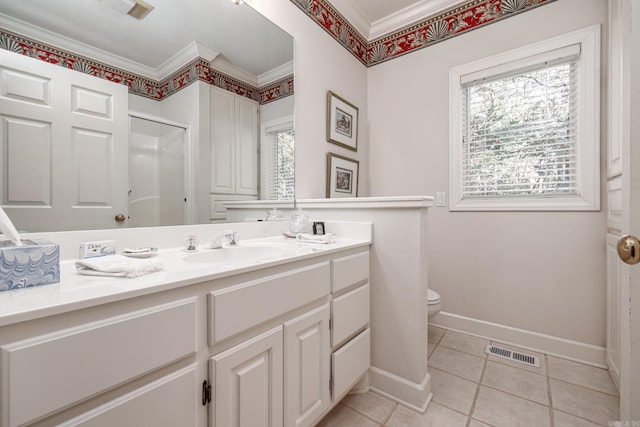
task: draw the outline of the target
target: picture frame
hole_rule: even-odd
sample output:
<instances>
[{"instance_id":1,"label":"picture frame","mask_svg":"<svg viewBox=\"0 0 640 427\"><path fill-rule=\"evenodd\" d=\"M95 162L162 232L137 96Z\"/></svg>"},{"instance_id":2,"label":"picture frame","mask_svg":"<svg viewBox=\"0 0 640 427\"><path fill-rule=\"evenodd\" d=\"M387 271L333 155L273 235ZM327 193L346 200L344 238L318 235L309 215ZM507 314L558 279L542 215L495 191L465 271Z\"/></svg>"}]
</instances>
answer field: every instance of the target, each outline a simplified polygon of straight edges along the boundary
<instances>
[{"instance_id":1,"label":"picture frame","mask_svg":"<svg viewBox=\"0 0 640 427\"><path fill-rule=\"evenodd\" d=\"M328 142L344 147L353 151L357 151L358 135L358 116L359 108L339 96L332 91L328 91L327 98L326 138Z\"/></svg>"},{"instance_id":2,"label":"picture frame","mask_svg":"<svg viewBox=\"0 0 640 427\"><path fill-rule=\"evenodd\" d=\"M352 159L333 153L328 153L327 158L327 177L326 198L334 198L357 197L358 193L359 169L359 161Z\"/></svg>"},{"instance_id":3,"label":"picture frame","mask_svg":"<svg viewBox=\"0 0 640 427\"><path fill-rule=\"evenodd\" d=\"M324 222L313 222L313 234L316 235L324 235L325 233L325 226Z\"/></svg>"}]
</instances>

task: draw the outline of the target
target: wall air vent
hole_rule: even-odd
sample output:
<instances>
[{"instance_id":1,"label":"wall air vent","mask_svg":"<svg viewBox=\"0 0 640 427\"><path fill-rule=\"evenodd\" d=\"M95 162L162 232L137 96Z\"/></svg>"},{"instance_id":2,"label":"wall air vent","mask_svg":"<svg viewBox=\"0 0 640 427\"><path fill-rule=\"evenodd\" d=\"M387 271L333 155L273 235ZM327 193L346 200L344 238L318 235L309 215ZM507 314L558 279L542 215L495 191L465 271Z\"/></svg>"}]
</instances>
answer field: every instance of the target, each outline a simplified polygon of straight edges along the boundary
<instances>
[{"instance_id":1,"label":"wall air vent","mask_svg":"<svg viewBox=\"0 0 640 427\"><path fill-rule=\"evenodd\" d=\"M154 7L150 5L141 0L136 0L133 6L128 12L129 15L139 20L143 19Z\"/></svg>"},{"instance_id":2,"label":"wall air vent","mask_svg":"<svg viewBox=\"0 0 640 427\"><path fill-rule=\"evenodd\" d=\"M510 360L521 363L527 365L536 367L540 368L540 361L538 357L514 351L508 349L493 345L488 345L485 351L487 354L492 355Z\"/></svg>"}]
</instances>

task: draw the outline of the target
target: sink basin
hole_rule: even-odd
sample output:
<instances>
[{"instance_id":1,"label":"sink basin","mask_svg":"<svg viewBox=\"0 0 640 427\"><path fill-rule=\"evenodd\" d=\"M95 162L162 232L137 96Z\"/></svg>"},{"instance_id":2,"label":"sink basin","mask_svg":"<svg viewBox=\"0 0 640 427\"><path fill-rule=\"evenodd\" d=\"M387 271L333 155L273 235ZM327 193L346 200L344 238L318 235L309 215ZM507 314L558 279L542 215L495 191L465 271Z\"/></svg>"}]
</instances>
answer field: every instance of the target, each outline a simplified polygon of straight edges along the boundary
<instances>
[{"instance_id":1,"label":"sink basin","mask_svg":"<svg viewBox=\"0 0 640 427\"><path fill-rule=\"evenodd\" d=\"M241 243L237 246L229 246L217 249L208 250L191 254L185 256L184 261L192 263L242 263L263 262L290 256L295 254L295 250L287 245L264 244L253 244Z\"/></svg>"}]
</instances>

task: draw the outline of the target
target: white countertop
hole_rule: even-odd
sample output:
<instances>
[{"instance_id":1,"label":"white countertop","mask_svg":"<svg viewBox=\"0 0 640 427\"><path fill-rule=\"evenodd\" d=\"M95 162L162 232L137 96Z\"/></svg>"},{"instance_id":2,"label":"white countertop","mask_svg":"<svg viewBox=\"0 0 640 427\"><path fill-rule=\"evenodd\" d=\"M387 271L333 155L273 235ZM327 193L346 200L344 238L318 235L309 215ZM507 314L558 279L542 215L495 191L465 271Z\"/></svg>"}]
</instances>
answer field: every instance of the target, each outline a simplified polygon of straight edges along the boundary
<instances>
[{"instance_id":1,"label":"white countertop","mask_svg":"<svg viewBox=\"0 0 640 427\"><path fill-rule=\"evenodd\" d=\"M190 253L181 248L160 249L156 258L161 260L164 268L160 271L136 278L109 277L81 275L77 273L74 260L62 261L60 267L60 283L0 292L0 327L11 324L93 306L177 288L193 284L319 256L343 250L371 245L371 238L337 238L335 243L324 244L304 243L283 236L246 240L253 243L272 243L291 246L293 255L282 258L251 263L191 263L184 260Z\"/></svg>"}]
</instances>

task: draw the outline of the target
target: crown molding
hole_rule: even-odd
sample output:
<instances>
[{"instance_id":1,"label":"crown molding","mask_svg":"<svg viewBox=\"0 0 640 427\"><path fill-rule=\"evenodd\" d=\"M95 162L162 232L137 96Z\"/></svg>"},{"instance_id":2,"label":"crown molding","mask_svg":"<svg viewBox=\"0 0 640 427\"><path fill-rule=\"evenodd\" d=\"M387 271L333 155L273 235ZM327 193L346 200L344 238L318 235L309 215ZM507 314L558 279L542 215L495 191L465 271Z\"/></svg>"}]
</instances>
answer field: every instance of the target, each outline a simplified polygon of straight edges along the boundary
<instances>
[{"instance_id":1,"label":"crown molding","mask_svg":"<svg viewBox=\"0 0 640 427\"><path fill-rule=\"evenodd\" d=\"M351 27L361 35L364 39L368 41L371 28L371 24L368 19L361 10L352 1L337 1L335 0L330 3L348 22Z\"/></svg>"},{"instance_id":2,"label":"crown molding","mask_svg":"<svg viewBox=\"0 0 640 427\"><path fill-rule=\"evenodd\" d=\"M172 75L185 64L189 63L198 58L201 58L210 63L219 55L219 52L213 50L197 41L193 41L186 46L158 67L155 71L157 76L156 80L164 80Z\"/></svg>"},{"instance_id":3,"label":"crown molding","mask_svg":"<svg viewBox=\"0 0 640 427\"><path fill-rule=\"evenodd\" d=\"M289 0L367 67L373 66L444 41L462 34L529 11L541 6L553 3L558 0L456 0L455 6L445 5L445 0L433 0L430 6L426 0L421 0L418 4L402 10L380 21L379 31L383 33L382 21L391 27L396 28L404 22L411 22L399 30L395 30L385 35L368 41L349 21L342 13L349 13L344 7L340 13L329 0ZM424 14L428 17L416 18Z\"/></svg>"},{"instance_id":4,"label":"crown molding","mask_svg":"<svg viewBox=\"0 0 640 427\"><path fill-rule=\"evenodd\" d=\"M460 0L452 3L451 0L421 0L421 1L409 6L381 19L371 23L366 34L369 41L379 38L397 31L400 29L437 14L448 9L454 8L466 1Z\"/></svg>"},{"instance_id":5,"label":"crown molding","mask_svg":"<svg viewBox=\"0 0 640 427\"><path fill-rule=\"evenodd\" d=\"M253 87L258 87L258 81L256 76L232 64L226 60L221 57L215 57L210 63L211 68L217 71L227 75L233 78L241 81Z\"/></svg>"},{"instance_id":6,"label":"crown molding","mask_svg":"<svg viewBox=\"0 0 640 427\"><path fill-rule=\"evenodd\" d=\"M257 76L257 86L260 87L267 85L291 75L294 74L294 61L289 62L284 64L269 71Z\"/></svg>"},{"instance_id":7,"label":"crown molding","mask_svg":"<svg viewBox=\"0 0 640 427\"><path fill-rule=\"evenodd\" d=\"M93 61L97 61L116 68L122 69L134 74L154 80L160 80L157 70L139 63L105 51L52 32L0 13L0 27L12 32L19 34L28 34L30 38L46 45L53 46L66 51L73 52L77 55L84 57Z\"/></svg>"}]
</instances>

